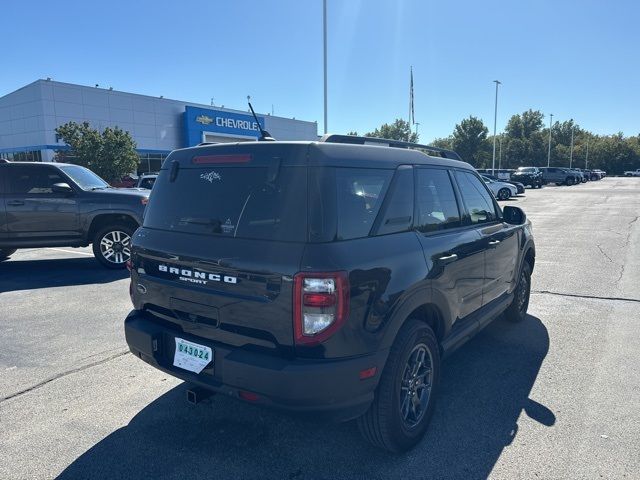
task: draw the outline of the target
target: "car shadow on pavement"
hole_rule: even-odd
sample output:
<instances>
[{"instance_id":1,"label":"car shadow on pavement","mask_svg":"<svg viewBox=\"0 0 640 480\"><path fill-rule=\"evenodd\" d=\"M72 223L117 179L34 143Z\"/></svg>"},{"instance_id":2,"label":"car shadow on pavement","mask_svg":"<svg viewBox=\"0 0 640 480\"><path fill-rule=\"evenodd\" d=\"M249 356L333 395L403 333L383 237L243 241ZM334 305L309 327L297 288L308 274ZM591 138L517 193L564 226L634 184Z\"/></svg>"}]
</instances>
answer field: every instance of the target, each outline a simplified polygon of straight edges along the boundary
<instances>
[{"instance_id":1,"label":"car shadow on pavement","mask_svg":"<svg viewBox=\"0 0 640 480\"><path fill-rule=\"evenodd\" d=\"M103 267L92 257L53 259L39 260L16 260L0 263L0 293L12 291L53 287L108 283L123 279L129 276L129 272L125 269L113 270Z\"/></svg>"},{"instance_id":2,"label":"car shadow on pavement","mask_svg":"<svg viewBox=\"0 0 640 480\"><path fill-rule=\"evenodd\" d=\"M216 396L197 406L186 404L184 384L166 393L138 413L128 425L112 433L79 457L61 474L60 479L93 478L281 478L289 479L384 478L487 478L503 450L517 435L519 418L522 413L548 427L555 425L555 416L549 409L528 397L549 347L548 331L539 319L529 315L523 322L513 325L499 318L445 362L438 405L427 435L413 451L399 455L392 455L370 446L361 439L354 422L343 424L322 424L314 420L296 418L243 403L227 397Z\"/></svg>"}]
</instances>

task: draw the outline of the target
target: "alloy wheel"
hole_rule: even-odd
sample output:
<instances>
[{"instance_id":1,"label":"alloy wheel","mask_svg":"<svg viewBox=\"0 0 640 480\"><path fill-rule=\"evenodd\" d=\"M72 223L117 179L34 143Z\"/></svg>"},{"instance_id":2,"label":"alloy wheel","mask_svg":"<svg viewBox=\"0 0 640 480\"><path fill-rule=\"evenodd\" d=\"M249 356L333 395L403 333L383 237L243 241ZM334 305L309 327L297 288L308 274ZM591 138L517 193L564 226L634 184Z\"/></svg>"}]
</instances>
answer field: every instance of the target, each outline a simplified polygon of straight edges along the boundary
<instances>
[{"instance_id":1,"label":"alloy wheel","mask_svg":"<svg viewBox=\"0 0 640 480\"><path fill-rule=\"evenodd\" d=\"M131 255L130 246L131 237L125 232L118 230L107 232L100 240L100 251L104 259L111 263L120 265L128 261Z\"/></svg>"},{"instance_id":2,"label":"alloy wheel","mask_svg":"<svg viewBox=\"0 0 640 480\"><path fill-rule=\"evenodd\" d=\"M429 404L433 382L433 360L430 352L425 344L421 343L414 347L406 362L403 373L400 388L400 413L404 423L407 428L413 428L417 426L424 416Z\"/></svg>"}]
</instances>

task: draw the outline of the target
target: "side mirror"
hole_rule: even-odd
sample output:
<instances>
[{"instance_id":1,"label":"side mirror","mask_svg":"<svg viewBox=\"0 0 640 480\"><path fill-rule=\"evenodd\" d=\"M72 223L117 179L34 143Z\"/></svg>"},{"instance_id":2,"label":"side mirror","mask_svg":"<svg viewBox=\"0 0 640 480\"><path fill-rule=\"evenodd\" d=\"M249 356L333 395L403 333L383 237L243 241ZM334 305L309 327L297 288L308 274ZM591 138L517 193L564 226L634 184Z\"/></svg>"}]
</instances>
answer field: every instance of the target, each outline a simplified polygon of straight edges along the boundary
<instances>
[{"instance_id":1,"label":"side mirror","mask_svg":"<svg viewBox=\"0 0 640 480\"><path fill-rule=\"evenodd\" d=\"M526 215L522 209L518 207L512 206L505 206L503 209L503 218L505 222L514 225L522 225L526 223Z\"/></svg>"},{"instance_id":2,"label":"side mirror","mask_svg":"<svg viewBox=\"0 0 640 480\"><path fill-rule=\"evenodd\" d=\"M69 195L74 193L73 189L66 183L57 183L52 185L52 191L53 193L57 193Z\"/></svg>"}]
</instances>

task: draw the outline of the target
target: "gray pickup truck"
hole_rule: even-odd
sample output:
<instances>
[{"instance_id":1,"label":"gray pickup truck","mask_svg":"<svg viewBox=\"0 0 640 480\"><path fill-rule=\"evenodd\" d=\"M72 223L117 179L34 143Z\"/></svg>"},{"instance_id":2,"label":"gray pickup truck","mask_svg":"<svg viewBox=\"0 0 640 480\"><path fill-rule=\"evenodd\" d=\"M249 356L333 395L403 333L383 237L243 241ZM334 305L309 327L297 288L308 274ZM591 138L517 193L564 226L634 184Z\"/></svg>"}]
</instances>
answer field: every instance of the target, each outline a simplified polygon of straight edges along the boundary
<instances>
[{"instance_id":1,"label":"gray pickup truck","mask_svg":"<svg viewBox=\"0 0 640 480\"><path fill-rule=\"evenodd\" d=\"M544 185L545 184L554 183L559 186L564 184L570 186L582 182L579 174L567 168L553 167L544 167L539 169L542 171Z\"/></svg>"},{"instance_id":2,"label":"gray pickup truck","mask_svg":"<svg viewBox=\"0 0 640 480\"><path fill-rule=\"evenodd\" d=\"M138 189L119 189L110 187L104 180L88 169L77 165L57 163L3 162L0 166L0 261L5 260L19 248L50 247L68 246L77 247L92 245L95 258L107 268L124 268L130 257L130 240L133 232L140 226L150 190Z\"/></svg>"}]
</instances>

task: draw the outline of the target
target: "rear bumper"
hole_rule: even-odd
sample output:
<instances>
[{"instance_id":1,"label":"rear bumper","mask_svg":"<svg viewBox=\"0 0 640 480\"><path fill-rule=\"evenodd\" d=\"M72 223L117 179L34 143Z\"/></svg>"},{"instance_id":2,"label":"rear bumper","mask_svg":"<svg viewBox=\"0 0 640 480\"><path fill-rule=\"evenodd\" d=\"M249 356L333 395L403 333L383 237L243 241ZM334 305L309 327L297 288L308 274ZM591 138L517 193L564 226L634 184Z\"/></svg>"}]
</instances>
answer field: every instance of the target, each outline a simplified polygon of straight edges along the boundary
<instances>
[{"instance_id":1,"label":"rear bumper","mask_svg":"<svg viewBox=\"0 0 640 480\"><path fill-rule=\"evenodd\" d=\"M176 331L158 323L141 311L133 310L125 320L125 332L126 340L132 353L156 368L183 380L204 388L242 399L239 392L250 392L258 395L254 403L293 412L310 413L330 420L343 421L355 418L365 412L370 404L389 350L384 350L370 355L338 360L290 360L261 353L252 352L219 344L190 334ZM199 375L173 365L176 336L212 348L214 360ZM359 373L374 366L378 368L374 377L360 381Z\"/></svg>"}]
</instances>

